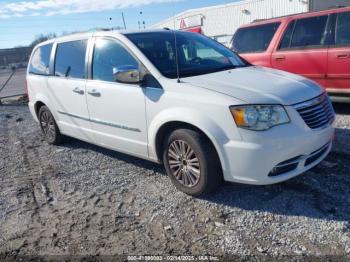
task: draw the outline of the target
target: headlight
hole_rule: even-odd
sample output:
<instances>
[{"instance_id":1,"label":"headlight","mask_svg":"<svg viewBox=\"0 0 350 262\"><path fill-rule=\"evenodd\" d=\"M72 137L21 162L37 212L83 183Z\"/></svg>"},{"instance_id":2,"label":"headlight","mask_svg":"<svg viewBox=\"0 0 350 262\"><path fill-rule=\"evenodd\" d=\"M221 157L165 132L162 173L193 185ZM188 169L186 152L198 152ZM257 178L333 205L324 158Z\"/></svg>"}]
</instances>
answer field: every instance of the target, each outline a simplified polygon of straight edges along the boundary
<instances>
[{"instance_id":1,"label":"headlight","mask_svg":"<svg viewBox=\"0 0 350 262\"><path fill-rule=\"evenodd\" d=\"M283 106L277 105L247 105L245 106L234 106L230 107L231 113L238 127L247 129L251 130L260 131L269 129L274 126L289 123L290 121L289 117Z\"/></svg>"}]
</instances>

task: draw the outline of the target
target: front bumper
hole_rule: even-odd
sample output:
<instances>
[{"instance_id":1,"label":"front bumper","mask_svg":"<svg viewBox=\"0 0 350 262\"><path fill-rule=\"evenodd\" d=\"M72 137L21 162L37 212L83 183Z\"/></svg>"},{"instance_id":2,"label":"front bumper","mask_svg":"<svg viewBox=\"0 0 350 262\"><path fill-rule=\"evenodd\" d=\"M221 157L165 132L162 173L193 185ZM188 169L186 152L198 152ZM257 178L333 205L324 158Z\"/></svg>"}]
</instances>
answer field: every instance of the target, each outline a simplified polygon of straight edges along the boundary
<instances>
[{"instance_id":1,"label":"front bumper","mask_svg":"<svg viewBox=\"0 0 350 262\"><path fill-rule=\"evenodd\" d=\"M309 129L294 109L288 109L292 123L275 127L270 130L262 132L257 132L246 130L241 130L242 141L230 141L223 146L223 153L227 164L224 170L224 178L226 181L237 182L247 184L264 185L278 183L284 181L301 174L315 166L323 160L331 150L334 136L334 128L330 126L318 131ZM296 165L290 165L289 168L281 169L273 174L277 167L290 163L296 163Z\"/></svg>"}]
</instances>

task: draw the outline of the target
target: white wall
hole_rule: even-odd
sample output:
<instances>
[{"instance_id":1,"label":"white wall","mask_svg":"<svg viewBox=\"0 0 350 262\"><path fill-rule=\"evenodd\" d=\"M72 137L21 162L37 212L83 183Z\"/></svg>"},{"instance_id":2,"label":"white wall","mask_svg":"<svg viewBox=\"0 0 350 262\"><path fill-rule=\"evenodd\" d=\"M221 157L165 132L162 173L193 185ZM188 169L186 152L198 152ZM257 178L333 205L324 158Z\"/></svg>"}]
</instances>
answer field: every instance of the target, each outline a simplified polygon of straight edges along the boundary
<instances>
[{"instance_id":1,"label":"white wall","mask_svg":"<svg viewBox=\"0 0 350 262\"><path fill-rule=\"evenodd\" d=\"M184 18L196 15L203 15L203 23L202 30L205 35L212 37L221 36L220 42L223 42L223 39L230 39L237 28L243 24L249 23L257 19L264 19L281 16L309 11L308 10L309 4L308 0L245 0L247 1L234 2L230 4L209 7L189 10L175 16L176 25L176 29L179 29L179 21ZM152 26L152 28L162 28L166 27L170 28L174 28L174 23L173 18L170 18Z\"/></svg>"},{"instance_id":2,"label":"white wall","mask_svg":"<svg viewBox=\"0 0 350 262\"><path fill-rule=\"evenodd\" d=\"M311 10L316 11L323 10L336 7L337 6L350 6L350 0L311 0Z\"/></svg>"}]
</instances>

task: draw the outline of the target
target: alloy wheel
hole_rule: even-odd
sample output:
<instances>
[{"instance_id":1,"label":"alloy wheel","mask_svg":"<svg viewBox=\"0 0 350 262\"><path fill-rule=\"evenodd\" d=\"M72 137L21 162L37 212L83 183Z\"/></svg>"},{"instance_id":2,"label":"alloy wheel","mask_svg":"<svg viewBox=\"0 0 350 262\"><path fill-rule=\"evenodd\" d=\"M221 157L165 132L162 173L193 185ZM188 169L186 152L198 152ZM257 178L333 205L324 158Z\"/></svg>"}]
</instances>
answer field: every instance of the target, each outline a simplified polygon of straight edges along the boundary
<instances>
[{"instance_id":1,"label":"alloy wheel","mask_svg":"<svg viewBox=\"0 0 350 262\"><path fill-rule=\"evenodd\" d=\"M54 119L52 115L46 111L43 111L40 115L40 124L44 134L47 139L52 140L55 138L56 132L55 126Z\"/></svg>"},{"instance_id":2,"label":"alloy wheel","mask_svg":"<svg viewBox=\"0 0 350 262\"><path fill-rule=\"evenodd\" d=\"M169 166L173 175L177 180L180 183L184 186L191 188L198 184L201 175L199 159L197 157L194 151L185 141L181 140L174 140L170 145L168 149L168 160Z\"/></svg>"}]
</instances>

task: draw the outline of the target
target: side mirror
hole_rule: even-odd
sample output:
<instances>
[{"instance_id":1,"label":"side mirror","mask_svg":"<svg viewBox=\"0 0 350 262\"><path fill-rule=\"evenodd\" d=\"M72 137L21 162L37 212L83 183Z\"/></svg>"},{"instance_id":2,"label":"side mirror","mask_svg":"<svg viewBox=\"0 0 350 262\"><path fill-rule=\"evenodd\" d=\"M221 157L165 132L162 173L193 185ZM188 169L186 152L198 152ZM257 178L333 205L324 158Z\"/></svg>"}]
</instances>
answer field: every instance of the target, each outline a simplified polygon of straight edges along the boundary
<instances>
[{"instance_id":1,"label":"side mirror","mask_svg":"<svg viewBox=\"0 0 350 262\"><path fill-rule=\"evenodd\" d=\"M131 84L137 84L141 82L141 73L138 67L132 66L120 66L122 67L113 68L113 79L115 82Z\"/></svg>"}]
</instances>

